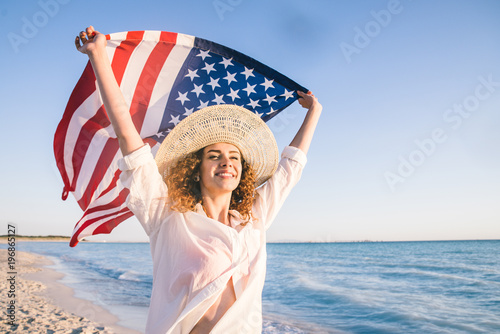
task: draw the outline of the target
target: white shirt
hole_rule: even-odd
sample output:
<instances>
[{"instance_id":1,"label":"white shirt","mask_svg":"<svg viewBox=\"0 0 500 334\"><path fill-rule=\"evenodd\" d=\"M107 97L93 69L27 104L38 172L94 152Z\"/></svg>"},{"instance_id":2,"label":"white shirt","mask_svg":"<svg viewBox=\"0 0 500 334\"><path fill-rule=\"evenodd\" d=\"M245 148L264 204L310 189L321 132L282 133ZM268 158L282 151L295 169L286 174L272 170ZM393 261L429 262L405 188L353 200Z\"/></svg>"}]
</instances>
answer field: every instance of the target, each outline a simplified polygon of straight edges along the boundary
<instances>
[{"instance_id":1,"label":"white shirt","mask_svg":"<svg viewBox=\"0 0 500 334\"><path fill-rule=\"evenodd\" d=\"M262 313L261 300L266 271L266 232L293 186L297 183L307 159L303 152L293 147L286 147L282 154L282 158L274 175L263 185L256 190L256 197L251 211L256 219L243 226L241 216L234 210L230 211L230 227L208 217L199 203L195 212L180 213L167 208L166 201L168 190L160 175L149 146L145 146L119 160L118 165L121 170L120 182L131 191L127 198L127 205L139 220L149 237L153 262L153 287L146 329L146 333L160 334L171 333L189 333L199 320L220 295L232 276L236 300L214 327L211 333L262 333Z\"/></svg>"}]
</instances>

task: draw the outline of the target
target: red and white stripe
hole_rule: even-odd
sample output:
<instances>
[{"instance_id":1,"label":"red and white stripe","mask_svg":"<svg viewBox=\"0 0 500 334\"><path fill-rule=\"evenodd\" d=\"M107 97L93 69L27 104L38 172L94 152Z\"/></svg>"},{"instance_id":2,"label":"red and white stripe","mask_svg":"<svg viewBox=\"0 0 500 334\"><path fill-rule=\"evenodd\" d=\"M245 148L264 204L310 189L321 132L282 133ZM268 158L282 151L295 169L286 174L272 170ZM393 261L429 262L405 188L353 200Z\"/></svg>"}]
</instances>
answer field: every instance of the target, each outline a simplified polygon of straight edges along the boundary
<instances>
[{"instance_id":1,"label":"red and white stripe","mask_svg":"<svg viewBox=\"0 0 500 334\"><path fill-rule=\"evenodd\" d=\"M84 213L74 228L73 235L70 245L74 246L82 239L93 234L108 233L118 224L132 215L124 203L128 192L118 181L119 172L116 161L122 156L113 130L104 110L90 63L88 63L68 102L64 115L55 134L54 149L57 164L65 185L63 200L67 197L68 192L72 192ZM193 46L194 37L181 34L156 31L136 31L108 35L107 50L117 82L129 106L133 121L143 139L156 134L163 115L168 98L176 76Z\"/></svg>"}]
</instances>

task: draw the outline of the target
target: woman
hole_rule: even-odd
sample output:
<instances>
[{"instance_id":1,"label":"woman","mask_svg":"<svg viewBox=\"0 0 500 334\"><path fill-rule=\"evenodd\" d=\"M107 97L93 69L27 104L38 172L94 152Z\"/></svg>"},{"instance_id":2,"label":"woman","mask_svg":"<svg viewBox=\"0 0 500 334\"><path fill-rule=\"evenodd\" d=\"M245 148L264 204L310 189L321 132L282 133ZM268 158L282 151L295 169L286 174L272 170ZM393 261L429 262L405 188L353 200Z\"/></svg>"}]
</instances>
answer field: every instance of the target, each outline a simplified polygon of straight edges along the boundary
<instances>
[{"instance_id":1,"label":"woman","mask_svg":"<svg viewBox=\"0 0 500 334\"><path fill-rule=\"evenodd\" d=\"M90 27L74 40L78 50L88 55L94 70L105 107L118 139L123 158L118 162L121 170L120 182L131 191L126 203L141 223L150 239L153 262L153 288L146 329L147 333L260 333L262 329L261 297L266 267L266 232L289 192L299 179L322 107L313 95L300 92L299 104L308 109L304 122L289 146L284 149L279 163L276 143L270 130L260 118L244 108L231 105L212 106L197 111L179 123L163 142L154 160L149 146L144 144L132 121L129 111L113 74L105 49L106 37Z\"/></svg>"}]
</instances>

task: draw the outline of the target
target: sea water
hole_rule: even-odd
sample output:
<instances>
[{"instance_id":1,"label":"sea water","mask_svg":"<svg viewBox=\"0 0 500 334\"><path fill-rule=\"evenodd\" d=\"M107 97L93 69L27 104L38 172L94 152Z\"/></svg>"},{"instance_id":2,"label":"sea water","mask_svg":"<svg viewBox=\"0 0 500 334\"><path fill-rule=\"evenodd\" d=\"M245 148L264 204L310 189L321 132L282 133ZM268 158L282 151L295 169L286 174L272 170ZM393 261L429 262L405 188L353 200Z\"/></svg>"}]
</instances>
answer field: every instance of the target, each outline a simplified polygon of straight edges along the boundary
<instances>
[{"instance_id":1,"label":"sea water","mask_svg":"<svg viewBox=\"0 0 500 334\"><path fill-rule=\"evenodd\" d=\"M486 241L377 242L349 243L288 243L268 244L268 269L263 295L264 333L500 333L500 241ZM73 288L77 297L88 299L112 312L122 319L121 324L143 332L152 285L152 262L148 243L81 243L73 249L64 243L36 242L19 242L17 249L46 255L54 262L53 268L65 274L61 282Z\"/></svg>"}]
</instances>

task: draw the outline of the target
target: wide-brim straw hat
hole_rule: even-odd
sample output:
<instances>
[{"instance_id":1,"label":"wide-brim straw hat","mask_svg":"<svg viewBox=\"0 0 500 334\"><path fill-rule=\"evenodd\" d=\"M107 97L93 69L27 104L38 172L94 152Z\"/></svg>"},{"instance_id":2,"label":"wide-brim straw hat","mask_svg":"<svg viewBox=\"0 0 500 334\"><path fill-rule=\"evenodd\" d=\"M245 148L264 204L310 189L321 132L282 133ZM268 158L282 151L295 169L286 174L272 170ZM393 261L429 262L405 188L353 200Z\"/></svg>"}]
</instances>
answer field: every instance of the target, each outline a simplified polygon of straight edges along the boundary
<instances>
[{"instance_id":1,"label":"wide-brim straw hat","mask_svg":"<svg viewBox=\"0 0 500 334\"><path fill-rule=\"evenodd\" d=\"M177 162L188 154L199 150L207 146L217 143L228 143L236 146L239 150L243 159L254 169L256 176L256 187L260 186L273 175L277 168L279 156L278 148L272 132L262 119L255 114L243 107L227 104L206 107L193 113L177 124L164 140L157 153L155 159L161 174L164 179L170 175L170 168L174 167Z\"/></svg>"}]
</instances>

